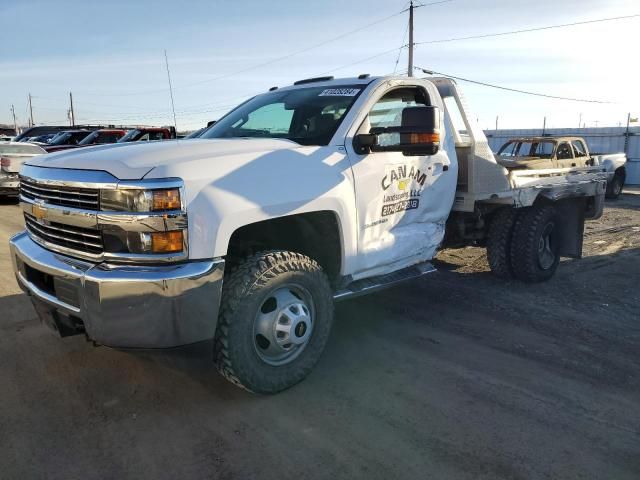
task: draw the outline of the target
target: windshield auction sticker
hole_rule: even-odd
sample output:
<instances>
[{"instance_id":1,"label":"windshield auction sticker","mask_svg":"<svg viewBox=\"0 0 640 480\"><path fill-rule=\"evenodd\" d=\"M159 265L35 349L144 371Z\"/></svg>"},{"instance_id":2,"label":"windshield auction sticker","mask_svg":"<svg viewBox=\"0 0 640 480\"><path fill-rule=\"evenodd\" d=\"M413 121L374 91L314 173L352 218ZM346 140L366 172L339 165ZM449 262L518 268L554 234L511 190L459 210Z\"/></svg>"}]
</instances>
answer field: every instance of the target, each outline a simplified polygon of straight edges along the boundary
<instances>
[{"instance_id":1,"label":"windshield auction sticker","mask_svg":"<svg viewBox=\"0 0 640 480\"><path fill-rule=\"evenodd\" d=\"M360 91L360 89L352 88L335 88L331 89L326 89L321 92L318 96L344 96L349 97L357 95Z\"/></svg>"}]
</instances>

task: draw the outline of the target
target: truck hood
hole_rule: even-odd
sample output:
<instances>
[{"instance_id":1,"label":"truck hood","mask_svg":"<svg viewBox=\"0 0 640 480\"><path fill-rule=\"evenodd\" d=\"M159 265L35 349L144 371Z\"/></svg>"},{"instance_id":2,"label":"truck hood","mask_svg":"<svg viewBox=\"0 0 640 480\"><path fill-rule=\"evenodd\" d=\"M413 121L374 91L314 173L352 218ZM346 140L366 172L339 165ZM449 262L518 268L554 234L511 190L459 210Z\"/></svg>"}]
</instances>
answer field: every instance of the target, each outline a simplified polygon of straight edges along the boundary
<instances>
[{"instance_id":1,"label":"truck hood","mask_svg":"<svg viewBox=\"0 0 640 480\"><path fill-rule=\"evenodd\" d=\"M74 149L49 154L28 160L26 164L41 167L105 171L122 180L133 180L142 178L156 167L169 166L176 166L181 163L189 163L194 161L227 156L240 156L246 161L250 161L262 155L278 150L302 148L299 144L288 140L274 139L197 139L150 142L113 144Z\"/></svg>"}]
</instances>

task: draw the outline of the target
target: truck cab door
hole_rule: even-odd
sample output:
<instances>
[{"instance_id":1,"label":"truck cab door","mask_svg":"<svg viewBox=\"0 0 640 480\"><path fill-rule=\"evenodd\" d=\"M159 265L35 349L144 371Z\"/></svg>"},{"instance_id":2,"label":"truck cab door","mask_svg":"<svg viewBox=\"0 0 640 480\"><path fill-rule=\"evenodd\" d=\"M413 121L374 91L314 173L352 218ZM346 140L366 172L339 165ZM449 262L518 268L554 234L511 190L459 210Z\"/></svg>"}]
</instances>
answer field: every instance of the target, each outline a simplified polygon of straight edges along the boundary
<instances>
[{"instance_id":1,"label":"truck cab door","mask_svg":"<svg viewBox=\"0 0 640 480\"><path fill-rule=\"evenodd\" d=\"M451 161L447 151L455 153L452 139L447 139L448 149L442 148L434 155L407 155L402 152L381 151L360 153L351 145L347 145L354 180L358 228L358 261L354 279L391 272L432 258L444 235L445 223L453 203L456 186L457 168L451 168ZM379 93L369 104L367 115L357 129L356 134L370 133L372 129L402 126L403 109L433 105L425 88L414 86L401 86ZM380 146L387 142L399 142L399 134L390 133L378 136ZM438 97L434 87L433 97ZM441 127L441 137L446 131ZM443 114L440 109L440 123Z\"/></svg>"},{"instance_id":2,"label":"truck cab door","mask_svg":"<svg viewBox=\"0 0 640 480\"><path fill-rule=\"evenodd\" d=\"M575 161L573 150L569 142L564 141L558 144L556 151L556 159L558 168L570 168L576 166L576 159Z\"/></svg>"}]
</instances>

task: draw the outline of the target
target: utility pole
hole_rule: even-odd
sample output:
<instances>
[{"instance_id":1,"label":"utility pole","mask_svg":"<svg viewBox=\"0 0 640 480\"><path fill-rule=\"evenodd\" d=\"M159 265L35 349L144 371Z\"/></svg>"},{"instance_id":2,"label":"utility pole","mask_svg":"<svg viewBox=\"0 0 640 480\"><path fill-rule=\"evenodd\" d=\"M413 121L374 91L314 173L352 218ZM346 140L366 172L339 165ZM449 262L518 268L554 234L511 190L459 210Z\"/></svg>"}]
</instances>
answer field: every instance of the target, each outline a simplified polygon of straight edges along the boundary
<instances>
[{"instance_id":1,"label":"utility pole","mask_svg":"<svg viewBox=\"0 0 640 480\"><path fill-rule=\"evenodd\" d=\"M582 115L584 114L580 113L579 116L579 121L578 128L580 128L582 123Z\"/></svg>"},{"instance_id":2,"label":"utility pole","mask_svg":"<svg viewBox=\"0 0 640 480\"><path fill-rule=\"evenodd\" d=\"M626 128L625 132L624 151L625 154L628 154L629 146L629 135L630 133L629 128L630 130L631 113L628 113L627 118Z\"/></svg>"},{"instance_id":3,"label":"utility pole","mask_svg":"<svg viewBox=\"0 0 640 480\"><path fill-rule=\"evenodd\" d=\"M414 18L414 7L413 2L411 0L409 10L409 33L408 56L408 76L413 78L413 73L414 67L413 63L414 43L414 38L413 34L414 26L413 28Z\"/></svg>"},{"instance_id":4,"label":"utility pole","mask_svg":"<svg viewBox=\"0 0 640 480\"><path fill-rule=\"evenodd\" d=\"M70 114L71 126L75 126L75 119L74 108L73 103L72 92L69 92L70 104Z\"/></svg>"},{"instance_id":5,"label":"utility pole","mask_svg":"<svg viewBox=\"0 0 640 480\"><path fill-rule=\"evenodd\" d=\"M543 120L542 136L544 136L546 132L546 115Z\"/></svg>"},{"instance_id":6,"label":"utility pole","mask_svg":"<svg viewBox=\"0 0 640 480\"><path fill-rule=\"evenodd\" d=\"M15 134L18 135L18 129L16 120L15 109L13 103L11 106L11 110L13 118Z\"/></svg>"},{"instance_id":7,"label":"utility pole","mask_svg":"<svg viewBox=\"0 0 640 480\"><path fill-rule=\"evenodd\" d=\"M499 117L497 114L495 121L495 128L496 132L498 129L498 125Z\"/></svg>"},{"instance_id":8,"label":"utility pole","mask_svg":"<svg viewBox=\"0 0 640 480\"><path fill-rule=\"evenodd\" d=\"M32 103L32 97L30 93L29 92L28 99L30 115L30 127L34 126L33 114Z\"/></svg>"}]
</instances>

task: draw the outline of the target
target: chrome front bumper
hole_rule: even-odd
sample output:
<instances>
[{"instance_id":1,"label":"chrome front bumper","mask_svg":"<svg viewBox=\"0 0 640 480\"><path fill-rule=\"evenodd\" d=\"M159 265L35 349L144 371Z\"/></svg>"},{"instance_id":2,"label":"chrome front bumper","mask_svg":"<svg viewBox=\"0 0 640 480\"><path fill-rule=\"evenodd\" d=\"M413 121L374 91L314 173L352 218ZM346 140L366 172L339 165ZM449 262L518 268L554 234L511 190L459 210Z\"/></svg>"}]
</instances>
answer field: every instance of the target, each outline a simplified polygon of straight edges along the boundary
<instances>
[{"instance_id":1,"label":"chrome front bumper","mask_svg":"<svg viewBox=\"0 0 640 480\"><path fill-rule=\"evenodd\" d=\"M9 240L15 275L22 289L31 296L41 319L58 330L61 335L85 331L90 339L107 346L129 348L161 348L178 346L214 338L221 295L225 260L204 260L174 265L144 266L96 264L71 258L45 249L31 240L25 231Z\"/></svg>"}]
</instances>

